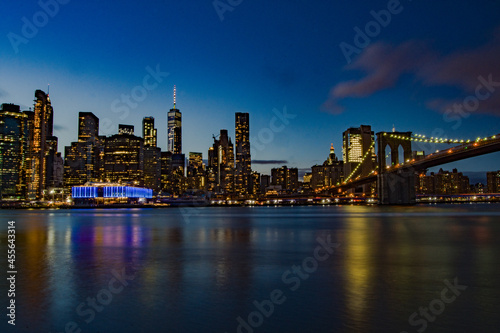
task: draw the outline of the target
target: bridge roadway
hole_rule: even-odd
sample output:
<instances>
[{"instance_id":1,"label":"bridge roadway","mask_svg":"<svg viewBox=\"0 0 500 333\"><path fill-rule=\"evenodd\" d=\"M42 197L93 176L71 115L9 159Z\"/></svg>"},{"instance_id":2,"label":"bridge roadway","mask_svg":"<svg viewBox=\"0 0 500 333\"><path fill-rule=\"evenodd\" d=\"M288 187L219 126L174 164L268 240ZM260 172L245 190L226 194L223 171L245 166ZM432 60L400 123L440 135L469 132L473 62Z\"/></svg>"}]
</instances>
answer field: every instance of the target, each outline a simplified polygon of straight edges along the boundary
<instances>
[{"instance_id":1,"label":"bridge roadway","mask_svg":"<svg viewBox=\"0 0 500 333\"><path fill-rule=\"evenodd\" d=\"M402 171L409 171L413 170L416 172L432 167L457 161L473 157L500 151L500 134L476 142L472 142L453 147L449 149L430 154L424 158L419 160L414 160L403 164L390 167L385 170L385 173L396 173ZM346 183L332 187L328 191L333 192L331 191L345 190L359 186L364 184L371 183L377 180L377 173L375 172L374 174L363 177L359 177Z\"/></svg>"}]
</instances>

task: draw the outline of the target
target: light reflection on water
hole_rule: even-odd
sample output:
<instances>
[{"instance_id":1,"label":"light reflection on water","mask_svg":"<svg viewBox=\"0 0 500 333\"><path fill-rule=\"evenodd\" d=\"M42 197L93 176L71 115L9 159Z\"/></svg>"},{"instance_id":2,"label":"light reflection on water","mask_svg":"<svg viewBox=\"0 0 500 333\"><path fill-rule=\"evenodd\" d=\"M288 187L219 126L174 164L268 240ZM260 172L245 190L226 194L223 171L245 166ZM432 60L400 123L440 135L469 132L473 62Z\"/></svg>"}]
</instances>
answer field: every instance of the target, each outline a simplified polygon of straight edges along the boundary
<instances>
[{"instance_id":1,"label":"light reflection on water","mask_svg":"<svg viewBox=\"0 0 500 333\"><path fill-rule=\"evenodd\" d=\"M469 288L427 328L426 332L477 332L496 331L500 322L495 312L500 304L500 291L497 284L500 279L500 205L451 205L384 208L359 206L320 207L211 208L41 211L2 211L1 252L7 253L5 220L16 220L17 272L16 299L18 319L15 332L63 332L66 323L73 321L85 332L236 332L238 315L245 319L255 308L252 302L268 299L271 291L281 289L287 298L255 332L416 332L417 327L409 326L408 316L437 297L443 288L443 280L457 278ZM293 291L282 279L283 273L313 254L318 237L328 237L341 244L335 253ZM107 287L114 271L125 269L137 271L136 277L101 310L89 324L75 309ZM0 332L11 331L4 320L0 325ZM2 278L0 290L7 290L7 282ZM6 262L2 260L1 269L7 271Z\"/></svg>"}]
</instances>

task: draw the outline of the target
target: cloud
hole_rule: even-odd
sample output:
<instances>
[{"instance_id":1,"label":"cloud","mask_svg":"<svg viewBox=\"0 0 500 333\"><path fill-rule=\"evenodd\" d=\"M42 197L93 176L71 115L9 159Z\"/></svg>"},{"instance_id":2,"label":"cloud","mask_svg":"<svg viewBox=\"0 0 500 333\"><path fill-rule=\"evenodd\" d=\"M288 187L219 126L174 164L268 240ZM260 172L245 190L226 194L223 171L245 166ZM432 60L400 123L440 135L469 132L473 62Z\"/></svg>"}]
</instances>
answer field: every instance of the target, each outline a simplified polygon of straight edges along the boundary
<instances>
[{"instance_id":1,"label":"cloud","mask_svg":"<svg viewBox=\"0 0 500 333\"><path fill-rule=\"evenodd\" d=\"M338 114L345 111L342 101L348 98L363 98L368 97L378 92L394 87L403 74L410 74L425 87L448 86L458 87L463 93L450 100L438 99L427 101L426 105L431 109L443 112L458 102L461 103L468 96L476 93L476 89L481 82L480 77L488 81L488 77L494 82L500 82L500 28L490 42L473 49L456 51L446 55L442 55L430 49L426 42L418 41L410 41L396 46L384 43L376 43L366 48L360 56L352 63L344 68L348 70L356 70L365 73L360 79L341 82L331 88L328 98L322 105L322 110L329 113ZM500 90L492 93L487 99L481 101L478 112L500 115Z\"/></svg>"},{"instance_id":2,"label":"cloud","mask_svg":"<svg viewBox=\"0 0 500 333\"><path fill-rule=\"evenodd\" d=\"M286 164L289 162L285 160L252 160L252 164L260 164L264 165L269 164Z\"/></svg>"},{"instance_id":3,"label":"cloud","mask_svg":"<svg viewBox=\"0 0 500 333\"><path fill-rule=\"evenodd\" d=\"M54 124L53 127L54 130L59 131L66 131L68 128L66 126L62 125Z\"/></svg>"}]
</instances>

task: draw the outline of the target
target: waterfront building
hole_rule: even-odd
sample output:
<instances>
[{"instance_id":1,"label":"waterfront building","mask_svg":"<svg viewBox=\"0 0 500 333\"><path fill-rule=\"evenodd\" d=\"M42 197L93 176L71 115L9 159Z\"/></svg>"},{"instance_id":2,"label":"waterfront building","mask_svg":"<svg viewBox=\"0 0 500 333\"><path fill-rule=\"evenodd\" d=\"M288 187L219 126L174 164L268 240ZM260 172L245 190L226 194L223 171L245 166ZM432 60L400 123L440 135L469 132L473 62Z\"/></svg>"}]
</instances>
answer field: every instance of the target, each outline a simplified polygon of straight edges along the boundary
<instances>
[{"instance_id":1,"label":"waterfront building","mask_svg":"<svg viewBox=\"0 0 500 333\"><path fill-rule=\"evenodd\" d=\"M420 174L417 187L417 194L432 195L453 195L466 194L471 192L470 182L468 177L457 171L457 169L453 169L452 172L445 171L441 168L438 173L431 173L429 177L424 173Z\"/></svg>"},{"instance_id":2,"label":"waterfront building","mask_svg":"<svg viewBox=\"0 0 500 333\"><path fill-rule=\"evenodd\" d=\"M142 185L144 181L144 153L143 138L122 132L121 134L116 134L106 138L104 148L104 177L108 182L125 183L129 182L138 185Z\"/></svg>"},{"instance_id":3,"label":"waterfront building","mask_svg":"<svg viewBox=\"0 0 500 333\"><path fill-rule=\"evenodd\" d=\"M500 169L499 171L489 172L487 172L487 189L488 193L499 193L500 191Z\"/></svg>"},{"instance_id":4,"label":"waterfront building","mask_svg":"<svg viewBox=\"0 0 500 333\"><path fill-rule=\"evenodd\" d=\"M26 173L25 173L27 161L26 156L28 152L28 115L20 111L20 106L12 104L2 104L0 107L0 200L20 200L26 198L27 184Z\"/></svg>"},{"instance_id":5,"label":"waterfront building","mask_svg":"<svg viewBox=\"0 0 500 333\"><path fill-rule=\"evenodd\" d=\"M49 95L41 90L35 90L34 118L33 135L33 141L30 148L32 152L31 160L32 168L32 176L30 182L29 193L29 197L33 199L42 199L44 194L44 190L53 185L54 181L51 177L53 174L53 166L52 162L57 151L57 137L53 136L53 110Z\"/></svg>"},{"instance_id":6,"label":"waterfront building","mask_svg":"<svg viewBox=\"0 0 500 333\"><path fill-rule=\"evenodd\" d=\"M310 185L313 190L319 189L325 187L334 186L343 181L343 175L344 165L343 161L339 161L336 156L334 148L332 143L330 150L330 153L328 157L322 165L316 165L312 167L312 172L310 180ZM304 178L304 183L306 183L306 178Z\"/></svg>"},{"instance_id":7,"label":"waterfront building","mask_svg":"<svg viewBox=\"0 0 500 333\"><path fill-rule=\"evenodd\" d=\"M151 189L141 187L124 185L120 183L88 183L82 186L76 186L71 188L71 196L75 205L86 205L90 206L97 205L128 204L133 204L144 203L153 197L153 190Z\"/></svg>"},{"instance_id":8,"label":"waterfront building","mask_svg":"<svg viewBox=\"0 0 500 333\"><path fill-rule=\"evenodd\" d=\"M273 168L271 171L272 181L271 185L276 186L280 186L282 190L290 193L294 193L298 191L299 186L298 175L298 168L288 168L287 166L283 166L280 168Z\"/></svg>"}]
</instances>

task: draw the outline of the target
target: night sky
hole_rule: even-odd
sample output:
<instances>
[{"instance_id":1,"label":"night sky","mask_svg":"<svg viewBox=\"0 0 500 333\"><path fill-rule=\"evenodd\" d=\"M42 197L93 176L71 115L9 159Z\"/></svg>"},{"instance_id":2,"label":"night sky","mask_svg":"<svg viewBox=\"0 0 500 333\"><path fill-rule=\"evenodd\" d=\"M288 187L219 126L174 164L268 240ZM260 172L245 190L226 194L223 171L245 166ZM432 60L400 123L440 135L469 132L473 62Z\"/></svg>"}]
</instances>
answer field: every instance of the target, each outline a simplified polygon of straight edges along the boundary
<instances>
[{"instance_id":1,"label":"night sky","mask_svg":"<svg viewBox=\"0 0 500 333\"><path fill-rule=\"evenodd\" d=\"M143 116L155 116L159 146L166 151L166 113L172 106L172 87L177 84L177 106L183 114L183 153L202 152L205 159L214 135L225 127L234 141L234 112L250 112L253 169L268 174L272 167L283 165L305 168L322 163L328 156L330 143L334 144L337 154L341 156L342 131L363 124L372 125L374 132L396 130L457 139L472 139L500 133L500 1L494 1L368 1L228 0L164 1L61 1L56 9L53 0L47 10L52 15L42 14L43 9L37 1L7 1L2 7L0 50L0 103L16 103L24 109L31 107L35 89L47 90L48 82L54 113L55 135L59 137L59 151L77 139L77 116L79 111L94 112L101 120L101 134L116 134L119 123L135 125L136 135L140 135ZM460 171L498 171L500 152L452 164L444 168L458 167ZM284 126L272 119L285 110L289 115ZM126 104L120 98L133 92L137 98ZM423 147L427 152L447 146ZM148 76L151 72L160 72L156 80ZM376 15L381 23L371 23ZM271 127L275 129L273 137L269 137ZM28 26L38 24L35 31Z\"/></svg>"}]
</instances>

